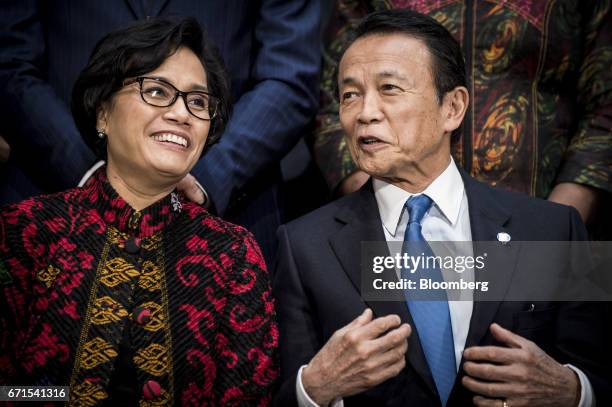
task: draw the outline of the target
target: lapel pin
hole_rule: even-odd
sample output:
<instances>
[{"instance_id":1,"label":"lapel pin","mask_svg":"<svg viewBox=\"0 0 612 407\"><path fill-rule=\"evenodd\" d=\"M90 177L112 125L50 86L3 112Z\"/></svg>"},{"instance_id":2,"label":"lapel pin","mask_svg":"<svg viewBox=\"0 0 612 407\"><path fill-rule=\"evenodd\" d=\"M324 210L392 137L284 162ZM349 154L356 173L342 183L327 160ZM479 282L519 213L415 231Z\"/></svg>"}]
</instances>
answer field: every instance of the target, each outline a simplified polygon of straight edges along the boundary
<instances>
[{"instance_id":1,"label":"lapel pin","mask_svg":"<svg viewBox=\"0 0 612 407\"><path fill-rule=\"evenodd\" d=\"M497 240L503 244L505 245L511 241L511 237L508 233L502 232L501 232L497 234Z\"/></svg>"}]
</instances>

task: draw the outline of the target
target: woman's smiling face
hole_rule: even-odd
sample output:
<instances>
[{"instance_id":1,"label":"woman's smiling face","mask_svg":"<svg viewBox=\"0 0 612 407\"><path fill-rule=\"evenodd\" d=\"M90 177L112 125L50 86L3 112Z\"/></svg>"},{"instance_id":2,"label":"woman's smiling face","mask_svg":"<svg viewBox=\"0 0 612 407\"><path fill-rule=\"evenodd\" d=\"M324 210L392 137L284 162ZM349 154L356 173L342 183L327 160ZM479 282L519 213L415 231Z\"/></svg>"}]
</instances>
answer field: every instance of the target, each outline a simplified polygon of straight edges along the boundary
<instances>
[{"instance_id":1,"label":"woman's smiling face","mask_svg":"<svg viewBox=\"0 0 612 407\"><path fill-rule=\"evenodd\" d=\"M158 107L147 104L140 96L140 82L135 82L124 87L114 94L110 102L102 110L98 120L98 128L106 133L108 138L108 167L118 174L145 177L147 183L163 180L174 179L178 182L191 170L201 156L210 128L210 121L197 118L189 112L182 97L178 97L173 104L167 107ZM162 79L182 91L208 91L206 72L199 58L189 48L181 47L156 69L142 76Z\"/></svg>"}]
</instances>

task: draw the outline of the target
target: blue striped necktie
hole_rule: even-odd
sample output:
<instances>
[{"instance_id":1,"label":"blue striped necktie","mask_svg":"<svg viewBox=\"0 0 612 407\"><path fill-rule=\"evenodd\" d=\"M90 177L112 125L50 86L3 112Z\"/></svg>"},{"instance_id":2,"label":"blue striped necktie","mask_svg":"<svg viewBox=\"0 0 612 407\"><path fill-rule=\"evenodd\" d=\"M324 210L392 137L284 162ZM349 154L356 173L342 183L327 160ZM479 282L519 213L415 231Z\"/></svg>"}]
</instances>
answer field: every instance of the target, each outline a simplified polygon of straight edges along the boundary
<instances>
[{"instance_id":1,"label":"blue striped necktie","mask_svg":"<svg viewBox=\"0 0 612 407\"><path fill-rule=\"evenodd\" d=\"M422 300L424 293L420 293L421 300L410 299L412 293L406 290L406 301L416 328L418 335L443 406L446 405L456 378L456 369L452 328L447 298L445 292L441 295L433 295L429 298L435 298L439 300ZM434 256L431 248L423 236L421 229L421 222L425 214L431 208L432 200L426 195L416 195L408 199L405 205L409 215L409 221L404 235L403 252L411 256ZM425 269L419 268L411 276L408 270L402 268L402 277L417 281L417 286L420 278L428 278L434 281L443 281L441 271L437 268Z\"/></svg>"}]
</instances>

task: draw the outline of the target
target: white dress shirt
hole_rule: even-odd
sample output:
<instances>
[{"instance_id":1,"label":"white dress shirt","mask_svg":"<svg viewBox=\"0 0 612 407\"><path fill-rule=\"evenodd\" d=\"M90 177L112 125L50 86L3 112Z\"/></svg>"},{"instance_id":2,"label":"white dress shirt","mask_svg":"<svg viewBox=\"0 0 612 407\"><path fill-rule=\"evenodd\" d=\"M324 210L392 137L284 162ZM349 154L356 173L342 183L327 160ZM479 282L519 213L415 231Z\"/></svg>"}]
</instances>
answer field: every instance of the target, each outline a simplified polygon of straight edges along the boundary
<instances>
[{"instance_id":1,"label":"white dress shirt","mask_svg":"<svg viewBox=\"0 0 612 407\"><path fill-rule=\"evenodd\" d=\"M431 198L433 203L421 222L423 236L427 241L454 242L468 242L472 239L467 197L462 179L454 161L451 157L448 167L420 194L425 194ZM385 236L387 242L403 242L409 216L404 206L406 202L413 194L393 185L377 179L373 179L373 187ZM458 371L466 341L473 309L472 293L464 289L470 300L448 302L453 335L456 365ZM566 365L577 373L581 386L581 396L579 407L595 407L591 385L584 373L571 365ZM306 393L301 381L303 366L299 370L296 385L298 403L299 407L319 407ZM465 271L462 276L463 280L474 281L473 269ZM337 399L332 403L332 407L343 407L342 399ZM393 257L399 245L389 244L390 252ZM473 253L463 253L468 256Z\"/></svg>"},{"instance_id":2,"label":"white dress shirt","mask_svg":"<svg viewBox=\"0 0 612 407\"><path fill-rule=\"evenodd\" d=\"M423 236L428 241L451 242L468 242L472 240L467 198L461 176L452 158L449 165L444 172L433 181L422 193L430 197L434 203L421 222ZM409 216L404 206L407 200L414 195L398 187L379 180L373 179L373 186L387 242L403 242ZM456 365L458 369L470 325L463 322L470 321L473 308L473 301L449 301L449 307L454 343ZM473 281L473 269L468 269L461 275L464 280ZM395 252L399 245L390 245L391 256L395 256ZM461 290L467 293L472 297L468 290ZM471 252L464 255L472 256Z\"/></svg>"}]
</instances>

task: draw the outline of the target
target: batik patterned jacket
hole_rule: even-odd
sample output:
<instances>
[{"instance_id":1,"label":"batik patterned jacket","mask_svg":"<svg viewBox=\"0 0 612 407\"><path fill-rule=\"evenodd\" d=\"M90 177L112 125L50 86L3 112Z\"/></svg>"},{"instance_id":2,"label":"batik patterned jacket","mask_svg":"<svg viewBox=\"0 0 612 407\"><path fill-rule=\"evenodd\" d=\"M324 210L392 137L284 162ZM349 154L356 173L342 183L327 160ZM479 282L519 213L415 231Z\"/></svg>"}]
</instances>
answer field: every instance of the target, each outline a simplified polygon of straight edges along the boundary
<instances>
[{"instance_id":1,"label":"batik patterned jacket","mask_svg":"<svg viewBox=\"0 0 612 407\"><path fill-rule=\"evenodd\" d=\"M461 43L466 61L471 107L466 116L460 141L453 146L453 155L473 177L488 184L547 198L554 185L561 182L573 182L612 192L612 15L611 0L339 0L327 34L322 83L321 104L314 144L315 158L332 189L356 169L345 143L339 124L334 72L341 54L360 19L372 11L393 8L410 8L431 16L445 26Z\"/></svg>"},{"instance_id":2,"label":"batik patterned jacket","mask_svg":"<svg viewBox=\"0 0 612 407\"><path fill-rule=\"evenodd\" d=\"M53 195L36 197L5 208L0 213L0 384L70 386L70 406L94 406L132 395L141 406L164 405L214 406L219 405L267 405L278 370L276 356L278 333L267 271L260 251L252 236L244 229L216 218L195 204L182 202L174 192L143 211L134 211L112 188L101 168L85 187Z\"/></svg>"}]
</instances>

